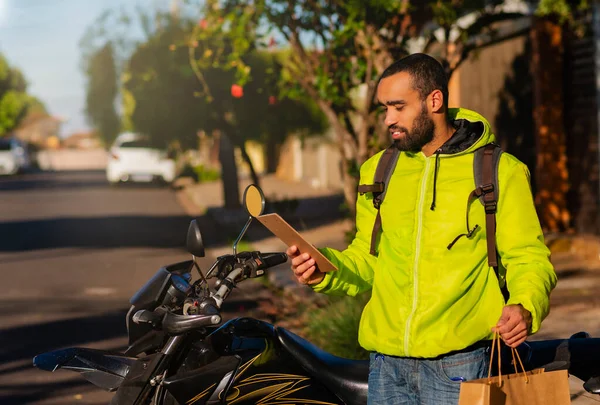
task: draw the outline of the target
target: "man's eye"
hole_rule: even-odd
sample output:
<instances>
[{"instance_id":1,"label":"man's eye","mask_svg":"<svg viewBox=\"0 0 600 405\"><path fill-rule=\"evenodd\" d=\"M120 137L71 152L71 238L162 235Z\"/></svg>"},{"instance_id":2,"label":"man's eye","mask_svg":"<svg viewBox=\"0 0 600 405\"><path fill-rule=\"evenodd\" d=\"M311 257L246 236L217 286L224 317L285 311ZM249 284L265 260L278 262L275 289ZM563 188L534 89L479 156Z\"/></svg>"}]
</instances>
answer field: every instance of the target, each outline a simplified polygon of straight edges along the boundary
<instances>
[{"instance_id":1,"label":"man's eye","mask_svg":"<svg viewBox=\"0 0 600 405\"><path fill-rule=\"evenodd\" d=\"M397 106L395 107L396 111L402 111L404 107L405 106Z\"/></svg>"}]
</instances>

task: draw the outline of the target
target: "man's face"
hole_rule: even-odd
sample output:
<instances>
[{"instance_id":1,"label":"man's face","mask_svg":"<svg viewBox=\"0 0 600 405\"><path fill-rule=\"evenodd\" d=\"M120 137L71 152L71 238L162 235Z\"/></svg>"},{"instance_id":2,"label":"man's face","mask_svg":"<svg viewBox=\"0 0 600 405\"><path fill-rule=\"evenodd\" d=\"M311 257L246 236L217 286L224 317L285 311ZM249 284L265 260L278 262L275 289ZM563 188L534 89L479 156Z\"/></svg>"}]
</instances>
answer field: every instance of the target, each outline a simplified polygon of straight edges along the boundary
<instances>
[{"instance_id":1,"label":"man's face","mask_svg":"<svg viewBox=\"0 0 600 405\"><path fill-rule=\"evenodd\" d=\"M402 151L418 152L425 145L433 140L435 125L429 114L425 100L421 100L419 92L412 88L411 78L408 73L401 72L380 80L377 92L377 98L379 102L385 109L385 123L397 148Z\"/></svg>"}]
</instances>

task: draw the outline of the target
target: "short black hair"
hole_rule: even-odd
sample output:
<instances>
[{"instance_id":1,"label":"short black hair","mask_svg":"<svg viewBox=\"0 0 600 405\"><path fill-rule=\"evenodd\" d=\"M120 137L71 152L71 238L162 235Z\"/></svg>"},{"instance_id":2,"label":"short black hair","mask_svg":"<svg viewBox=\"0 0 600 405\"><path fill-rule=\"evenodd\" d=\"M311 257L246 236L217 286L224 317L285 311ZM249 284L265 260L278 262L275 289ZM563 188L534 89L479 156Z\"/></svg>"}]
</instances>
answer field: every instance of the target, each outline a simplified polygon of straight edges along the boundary
<instances>
[{"instance_id":1,"label":"short black hair","mask_svg":"<svg viewBox=\"0 0 600 405\"><path fill-rule=\"evenodd\" d=\"M381 80L385 78L401 72L408 72L412 80L412 87L419 92L422 101L423 100L434 90L440 90L444 98L444 105L448 107L448 77L442 65L434 58L426 54L420 53L415 53L396 61L386 68L379 80Z\"/></svg>"}]
</instances>

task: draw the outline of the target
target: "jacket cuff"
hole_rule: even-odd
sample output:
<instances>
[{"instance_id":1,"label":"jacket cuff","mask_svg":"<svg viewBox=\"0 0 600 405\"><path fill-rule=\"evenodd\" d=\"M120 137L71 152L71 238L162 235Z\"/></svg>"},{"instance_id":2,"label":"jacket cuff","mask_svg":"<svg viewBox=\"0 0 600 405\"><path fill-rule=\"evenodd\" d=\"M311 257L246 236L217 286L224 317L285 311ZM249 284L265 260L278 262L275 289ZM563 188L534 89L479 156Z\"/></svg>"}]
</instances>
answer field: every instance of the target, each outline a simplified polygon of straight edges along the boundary
<instances>
[{"instance_id":1,"label":"jacket cuff","mask_svg":"<svg viewBox=\"0 0 600 405\"><path fill-rule=\"evenodd\" d=\"M529 332L529 336L537 333L541 325L541 320L538 312L530 297L522 296L517 296L513 297L511 296L508 301L506 305L521 305L527 310L531 313L532 320L531 321L531 329Z\"/></svg>"},{"instance_id":2,"label":"jacket cuff","mask_svg":"<svg viewBox=\"0 0 600 405\"><path fill-rule=\"evenodd\" d=\"M326 272L324 279L320 283L309 286L316 292L324 292L329 286L333 277L333 272ZM317 248L321 253L331 261L335 257L329 253L329 248Z\"/></svg>"},{"instance_id":3,"label":"jacket cuff","mask_svg":"<svg viewBox=\"0 0 600 405\"><path fill-rule=\"evenodd\" d=\"M320 283L313 285L309 286L316 292L322 292L328 288L330 284L333 277L333 276L332 272L326 272L324 278Z\"/></svg>"}]
</instances>

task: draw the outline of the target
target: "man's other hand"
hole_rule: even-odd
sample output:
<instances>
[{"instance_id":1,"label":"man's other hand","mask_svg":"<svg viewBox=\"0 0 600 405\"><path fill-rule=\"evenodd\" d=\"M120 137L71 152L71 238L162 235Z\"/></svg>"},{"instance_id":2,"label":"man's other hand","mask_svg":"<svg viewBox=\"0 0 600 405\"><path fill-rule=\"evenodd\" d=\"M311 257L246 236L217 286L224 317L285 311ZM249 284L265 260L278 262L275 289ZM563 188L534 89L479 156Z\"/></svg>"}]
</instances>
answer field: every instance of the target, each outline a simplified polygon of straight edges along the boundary
<instances>
[{"instance_id":1,"label":"man's other hand","mask_svg":"<svg viewBox=\"0 0 600 405\"><path fill-rule=\"evenodd\" d=\"M291 260L292 264L291 268L298 282L307 285L312 285L320 283L324 278L325 274L319 270L314 259L307 253L301 254L299 252L297 246L291 246L287 249L286 253Z\"/></svg>"},{"instance_id":2,"label":"man's other hand","mask_svg":"<svg viewBox=\"0 0 600 405\"><path fill-rule=\"evenodd\" d=\"M521 305L508 305L503 308L502 315L499 321L492 331L499 333L504 342L510 347L516 347L525 341L531 328L532 317L530 312Z\"/></svg>"}]
</instances>

